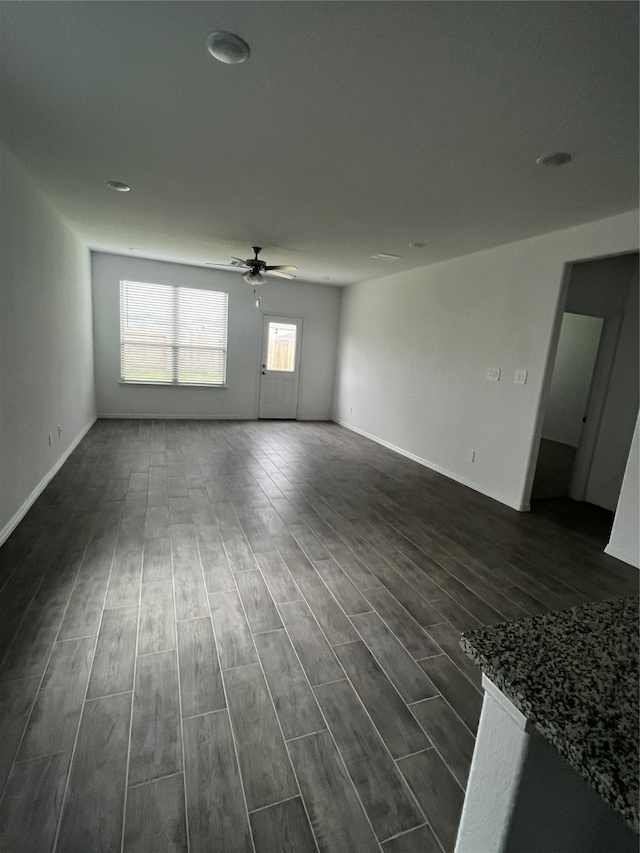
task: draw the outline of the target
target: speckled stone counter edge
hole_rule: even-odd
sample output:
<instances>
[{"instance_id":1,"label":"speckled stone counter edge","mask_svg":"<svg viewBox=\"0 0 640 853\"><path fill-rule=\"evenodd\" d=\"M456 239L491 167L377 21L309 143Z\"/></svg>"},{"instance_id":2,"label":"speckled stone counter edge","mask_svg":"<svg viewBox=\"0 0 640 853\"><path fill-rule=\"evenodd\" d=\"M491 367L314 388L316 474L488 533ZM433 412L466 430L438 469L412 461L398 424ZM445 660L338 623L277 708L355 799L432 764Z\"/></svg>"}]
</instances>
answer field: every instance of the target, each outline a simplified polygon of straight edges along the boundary
<instances>
[{"instance_id":1,"label":"speckled stone counter edge","mask_svg":"<svg viewBox=\"0 0 640 853\"><path fill-rule=\"evenodd\" d=\"M528 699L510 685L508 678L501 672L499 664L492 663L491 656L478 650L474 644L478 639L495 636L498 645L502 623L497 625L464 633L460 640L461 648L524 715L546 739L550 741L571 766L620 814L636 834L640 833L640 816L637 798L626 796L611 785L596 768L583 763L581 754L573 748L571 743L567 743L560 729L538 715ZM582 612L588 613L593 607L611 604L615 602L602 602L597 605L590 604L540 616L529 617L518 621L524 631L528 625L532 630L542 623ZM637 603L637 597L631 596L617 601L632 601Z\"/></svg>"}]
</instances>

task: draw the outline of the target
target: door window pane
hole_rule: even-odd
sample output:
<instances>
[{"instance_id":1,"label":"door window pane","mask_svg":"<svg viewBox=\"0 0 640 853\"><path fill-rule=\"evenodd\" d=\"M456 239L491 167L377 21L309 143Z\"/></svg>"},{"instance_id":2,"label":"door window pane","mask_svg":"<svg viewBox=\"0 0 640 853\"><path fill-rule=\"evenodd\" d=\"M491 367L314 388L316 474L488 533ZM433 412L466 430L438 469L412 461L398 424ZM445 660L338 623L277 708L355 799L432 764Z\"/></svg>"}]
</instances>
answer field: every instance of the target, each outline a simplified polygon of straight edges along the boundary
<instances>
[{"instance_id":1,"label":"door window pane","mask_svg":"<svg viewBox=\"0 0 640 853\"><path fill-rule=\"evenodd\" d=\"M295 368L296 326L292 324L286 324L278 322L270 322L268 329L268 344L266 365L267 370L274 371L293 372Z\"/></svg>"}]
</instances>

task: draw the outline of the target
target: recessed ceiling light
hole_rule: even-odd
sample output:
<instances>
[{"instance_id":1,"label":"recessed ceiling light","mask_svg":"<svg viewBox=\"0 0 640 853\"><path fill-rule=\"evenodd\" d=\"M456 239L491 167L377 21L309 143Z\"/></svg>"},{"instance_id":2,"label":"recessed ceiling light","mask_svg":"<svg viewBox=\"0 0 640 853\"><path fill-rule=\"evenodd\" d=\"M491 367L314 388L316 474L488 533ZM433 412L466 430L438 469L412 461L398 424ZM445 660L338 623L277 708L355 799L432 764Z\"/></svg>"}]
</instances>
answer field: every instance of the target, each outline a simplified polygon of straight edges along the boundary
<instances>
[{"instance_id":1,"label":"recessed ceiling light","mask_svg":"<svg viewBox=\"0 0 640 853\"><path fill-rule=\"evenodd\" d=\"M131 188L127 184L117 181L108 181L106 185L117 191L122 192L129 192Z\"/></svg>"},{"instance_id":2,"label":"recessed ceiling light","mask_svg":"<svg viewBox=\"0 0 640 853\"><path fill-rule=\"evenodd\" d=\"M396 261L401 259L401 256L385 253L377 253L377 254L370 256L369 259L379 260L384 261L391 262Z\"/></svg>"},{"instance_id":3,"label":"recessed ceiling light","mask_svg":"<svg viewBox=\"0 0 640 853\"><path fill-rule=\"evenodd\" d=\"M214 31L208 37L206 43L208 50L214 58L226 64L238 64L243 62L250 57L250 50L249 46L241 37L234 33L226 31Z\"/></svg>"},{"instance_id":4,"label":"recessed ceiling light","mask_svg":"<svg viewBox=\"0 0 640 853\"><path fill-rule=\"evenodd\" d=\"M572 158L570 153L561 151L543 155L537 158L536 163L539 166L550 166L555 167L563 165L571 161Z\"/></svg>"},{"instance_id":5,"label":"recessed ceiling light","mask_svg":"<svg viewBox=\"0 0 640 853\"><path fill-rule=\"evenodd\" d=\"M142 251L141 248L137 247L130 247L130 251L137 253L138 253Z\"/></svg>"},{"instance_id":6,"label":"recessed ceiling light","mask_svg":"<svg viewBox=\"0 0 640 853\"><path fill-rule=\"evenodd\" d=\"M414 242L410 244L410 247L419 248L425 248L427 243L423 242Z\"/></svg>"}]
</instances>

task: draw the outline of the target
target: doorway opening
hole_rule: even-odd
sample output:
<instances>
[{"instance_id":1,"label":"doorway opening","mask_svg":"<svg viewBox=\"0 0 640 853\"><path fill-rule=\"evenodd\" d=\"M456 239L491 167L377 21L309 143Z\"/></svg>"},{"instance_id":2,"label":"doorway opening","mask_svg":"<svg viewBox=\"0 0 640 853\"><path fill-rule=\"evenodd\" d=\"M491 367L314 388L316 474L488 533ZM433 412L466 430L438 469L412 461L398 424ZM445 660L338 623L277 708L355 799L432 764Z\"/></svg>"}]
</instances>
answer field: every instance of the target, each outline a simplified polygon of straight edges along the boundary
<instances>
[{"instance_id":1,"label":"doorway opening","mask_svg":"<svg viewBox=\"0 0 640 853\"><path fill-rule=\"evenodd\" d=\"M539 448L531 492L531 507L534 512L560 514L578 526L591 525L604 536L608 535L616 508L638 414L639 393L638 314L638 253L576 263L572 266L564 300L560 306L559 332L544 411Z\"/></svg>"}]
</instances>

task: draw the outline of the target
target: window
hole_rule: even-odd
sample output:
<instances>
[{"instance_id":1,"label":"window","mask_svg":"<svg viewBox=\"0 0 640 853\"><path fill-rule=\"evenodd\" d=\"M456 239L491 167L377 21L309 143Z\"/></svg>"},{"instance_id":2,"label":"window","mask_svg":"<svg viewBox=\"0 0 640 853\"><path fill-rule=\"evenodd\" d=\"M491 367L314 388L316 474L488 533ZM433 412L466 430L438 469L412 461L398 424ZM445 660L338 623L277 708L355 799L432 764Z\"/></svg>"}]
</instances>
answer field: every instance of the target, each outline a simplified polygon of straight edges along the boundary
<instances>
[{"instance_id":1,"label":"window","mask_svg":"<svg viewBox=\"0 0 640 853\"><path fill-rule=\"evenodd\" d=\"M228 294L220 292L139 282L120 281L121 341L121 380L131 382L183 385L202 385L223 386L226 380L226 366Z\"/></svg>"},{"instance_id":2,"label":"window","mask_svg":"<svg viewBox=\"0 0 640 853\"><path fill-rule=\"evenodd\" d=\"M271 371L293 372L295 368L296 326L292 324L286 324L279 322L270 322L268 329L268 347L266 368Z\"/></svg>"}]
</instances>

